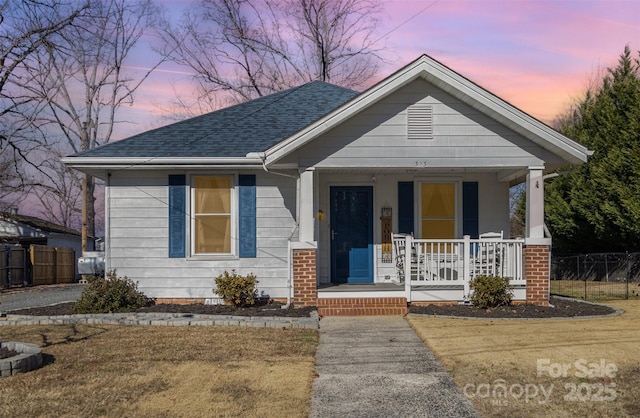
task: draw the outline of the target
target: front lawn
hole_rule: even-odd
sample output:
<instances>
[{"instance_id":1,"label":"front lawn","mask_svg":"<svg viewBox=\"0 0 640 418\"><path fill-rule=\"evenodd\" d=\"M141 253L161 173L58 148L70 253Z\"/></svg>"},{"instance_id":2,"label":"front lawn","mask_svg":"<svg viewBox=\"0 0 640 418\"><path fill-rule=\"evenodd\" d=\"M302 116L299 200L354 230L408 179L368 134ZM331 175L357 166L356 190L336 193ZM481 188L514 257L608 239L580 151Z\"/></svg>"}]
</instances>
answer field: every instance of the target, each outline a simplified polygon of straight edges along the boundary
<instances>
[{"instance_id":1,"label":"front lawn","mask_svg":"<svg viewBox=\"0 0 640 418\"><path fill-rule=\"evenodd\" d=\"M516 416L539 417L611 417L640 416L640 401L637 396L640 385L640 360L637 353L640 342L640 301L626 300L607 303L626 311L622 316L594 319L539 320L455 319L410 317L409 322L440 360L483 417L511 417Z\"/></svg>"},{"instance_id":2,"label":"front lawn","mask_svg":"<svg viewBox=\"0 0 640 418\"><path fill-rule=\"evenodd\" d=\"M227 327L183 327L57 325L53 326L12 326L0 328L2 341L20 341L41 345L46 366L36 371L0 379L0 416L102 416L111 417L134 416L169 416L173 417L224 416L305 417L309 415L315 351L318 343L318 331Z\"/></svg>"}]
</instances>

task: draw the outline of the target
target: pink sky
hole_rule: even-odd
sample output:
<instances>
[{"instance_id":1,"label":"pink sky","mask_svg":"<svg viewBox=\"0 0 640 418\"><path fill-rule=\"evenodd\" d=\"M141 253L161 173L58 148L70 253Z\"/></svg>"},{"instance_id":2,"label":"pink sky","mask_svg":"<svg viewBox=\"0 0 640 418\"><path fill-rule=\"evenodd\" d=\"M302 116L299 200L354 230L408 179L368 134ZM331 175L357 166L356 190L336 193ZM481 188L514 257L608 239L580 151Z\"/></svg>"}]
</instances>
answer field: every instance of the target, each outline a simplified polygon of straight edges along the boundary
<instances>
[{"instance_id":1,"label":"pink sky","mask_svg":"<svg viewBox=\"0 0 640 418\"><path fill-rule=\"evenodd\" d=\"M385 3L385 13L380 29L380 47L385 48L385 55L392 63L382 68L378 78L383 78L425 53L540 120L549 123L573 101L584 93L591 80L599 76L604 69L615 65L625 46L629 45L635 57L640 46L640 0L494 0L436 0L432 1L390 0ZM121 126L119 136L124 137L166 124L161 107L167 108L174 97L172 82L188 90L188 71L168 64L160 68L139 90L134 104L123 117L136 122ZM167 1L173 13L178 14L189 1ZM145 66L144 61L135 64Z\"/></svg>"}]
</instances>

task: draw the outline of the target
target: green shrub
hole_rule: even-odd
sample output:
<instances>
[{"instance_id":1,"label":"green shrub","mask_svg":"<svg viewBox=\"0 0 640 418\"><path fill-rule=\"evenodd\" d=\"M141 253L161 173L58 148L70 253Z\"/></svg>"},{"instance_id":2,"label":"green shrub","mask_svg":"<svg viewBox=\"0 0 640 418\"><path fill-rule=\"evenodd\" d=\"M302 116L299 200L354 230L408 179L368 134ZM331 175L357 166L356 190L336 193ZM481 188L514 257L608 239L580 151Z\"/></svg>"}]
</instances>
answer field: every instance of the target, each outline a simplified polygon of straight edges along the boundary
<instances>
[{"instance_id":1,"label":"green shrub","mask_svg":"<svg viewBox=\"0 0 640 418\"><path fill-rule=\"evenodd\" d=\"M254 304L257 293L256 285L258 282L256 276L250 273L246 276L238 275L233 269L230 273L225 270L224 273L215 278L216 288L214 291L216 293L226 301L236 306L248 306Z\"/></svg>"},{"instance_id":2,"label":"green shrub","mask_svg":"<svg viewBox=\"0 0 640 418\"><path fill-rule=\"evenodd\" d=\"M74 312L78 314L91 313L101 313L122 312L154 304L153 300L148 298L141 292L137 290L137 284L125 276L124 278L117 277L115 269L107 273L106 277L100 277L92 276L87 278L88 284L84 290L79 300L73 304Z\"/></svg>"},{"instance_id":3,"label":"green shrub","mask_svg":"<svg viewBox=\"0 0 640 418\"><path fill-rule=\"evenodd\" d=\"M471 297L472 304L477 307L486 309L510 304L513 296L511 289L509 287L509 278L505 277L480 275L475 277L470 283L470 286L473 290Z\"/></svg>"}]
</instances>

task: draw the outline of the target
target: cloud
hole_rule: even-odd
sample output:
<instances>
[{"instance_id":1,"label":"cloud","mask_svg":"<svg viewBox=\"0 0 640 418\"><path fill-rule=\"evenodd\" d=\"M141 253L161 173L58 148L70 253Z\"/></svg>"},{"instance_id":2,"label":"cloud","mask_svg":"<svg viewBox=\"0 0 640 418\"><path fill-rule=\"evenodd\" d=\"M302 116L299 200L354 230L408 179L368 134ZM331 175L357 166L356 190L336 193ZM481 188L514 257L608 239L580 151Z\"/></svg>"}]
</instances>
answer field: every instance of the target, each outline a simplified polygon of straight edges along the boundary
<instances>
[{"instance_id":1,"label":"cloud","mask_svg":"<svg viewBox=\"0 0 640 418\"><path fill-rule=\"evenodd\" d=\"M635 51L640 49L640 2L620 0L549 1L463 0L436 0L431 2L404 0L387 2L384 19L381 23L379 33L388 35L379 41L386 49L384 53L391 63L384 66L372 84L425 53L530 114L546 122L550 122L565 109L567 105L585 92L590 80L604 68L614 66L627 43ZM149 119L158 118L162 108L169 108L174 96L171 82L178 82L181 92L192 90L189 84L190 72L178 66L163 65L141 89L134 107L141 112L146 111ZM139 59L135 62L139 67L144 68Z\"/></svg>"}]
</instances>

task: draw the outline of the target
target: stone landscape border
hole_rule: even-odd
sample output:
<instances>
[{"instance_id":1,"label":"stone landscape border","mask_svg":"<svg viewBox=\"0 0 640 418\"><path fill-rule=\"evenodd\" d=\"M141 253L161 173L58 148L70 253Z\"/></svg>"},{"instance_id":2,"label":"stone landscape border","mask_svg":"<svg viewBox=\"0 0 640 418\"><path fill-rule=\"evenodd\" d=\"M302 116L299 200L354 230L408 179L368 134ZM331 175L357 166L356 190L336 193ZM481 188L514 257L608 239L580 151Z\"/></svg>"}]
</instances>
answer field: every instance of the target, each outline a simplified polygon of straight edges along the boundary
<instances>
[{"instance_id":1,"label":"stone landscape border","mask_svg":"<svg viewBox=\"0 0 640 418\"><path fill-rule=\"evenodd\" d=\"M6 377L15 375L19 373L25 373L32 370L37 369L43 366L43 360L40 347L34 344L18 342L0 342L0 348L6 348L17 352L20 354L10 357L0 359L0 377Z\"/></svg>"},{"instance_id":2,"label":"stone landscape border","mask_svg":"<svg viewBox=\"0 0 640 418\"><path fill-rule=\"evenodd\" d=\"M0 318L0 326L21 325L93 324L108 325L141 325L174 326L229 326L297 329L319 329L319 317L315 311L308 317L249 316L210 315L198 314L133 313L66 315L44 317L40 316L14 315L8 314L5 318Z\"/></svg>"}]
</instances>

